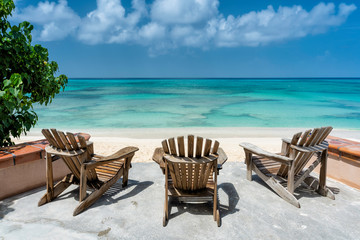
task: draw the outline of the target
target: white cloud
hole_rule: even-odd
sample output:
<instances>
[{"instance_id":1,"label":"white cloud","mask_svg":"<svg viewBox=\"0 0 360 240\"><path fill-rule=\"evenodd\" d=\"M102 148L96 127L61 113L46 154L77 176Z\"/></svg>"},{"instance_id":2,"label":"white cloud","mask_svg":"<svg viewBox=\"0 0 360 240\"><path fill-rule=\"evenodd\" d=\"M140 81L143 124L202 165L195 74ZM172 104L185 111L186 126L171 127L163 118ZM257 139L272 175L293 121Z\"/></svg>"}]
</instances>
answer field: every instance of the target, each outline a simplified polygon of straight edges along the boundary
<instances>
[{"instance_id":1,"label":"white cloud","mask_svg":"<svg viewBox=\"0 0 360 240\"><path fill-rule=\"evenodd\" d=\"M196 23L209 20L211 18L217 15L218 11L218 7L219 3L218 0L155 0L152 5L151 12L151 17L153 21L157 21L166 24L189 24Z\"/></svg>"},{"instance_id":2,"label":"white cloud","mask_svg":"<svg viewBox=\"0 0 360 240\"><path fill-rule=\"evenodd\" d=\"M41 2L35 7L30 6L20 11L15 17L25 19L40 26L41 30L40 39L49 41L63 38L73 32L77 39L87 44L111 43L124 44L138 44L148 46L151 55L156 55L156 51L162 53L177 47L186 46L206 49L216 47L259 46L281 41L287 41L293 39L326 32L329 28L339 26L345 22L347 18L357 7L353 4L349 5L342 3L337 7L332 3L319 3L309 11L305 10L302 6L296 6L289 7L281 6L276 10L271 6L259 11L253 11L237 16L229 15L224 17L218 10L219 0L155 0L151 5L147 5L144 0L132 0L132 9L128 11L122 5L120 0L97 0L97 8L89 13L82 19L71 9L67 5L66 0L61 0L57 3L53 2Z\"/></svg>"},{"instance_id":3,"label":"white cloud","mask_svg":"<svg viewBox=\"0 0 360 240\"><path fill-rule=\"evenodd\" d=\"M14 20L19 21L28 21L34 24L40 25L42 29L37 30L38 34L34 36L40 39L38 40L46 41L50 41L62 39L69 35L69 34L74 33L81 21L79 16L68 6L66 0L59 0L59 3L51 2L39 2L36 7L32 6L27 7L19 11L16 11L13 17Z\"/></svg>"},{"instance_id":4,"label":"white cloud","mask_svg":"<svg viewBox=\"0 0 360 240\"><path fill-rule=\"evenodd\" d=\"M331 3L327 4L321 3L314 7L311 11L307 11L300 6L286 7L280 7L276 12L271 5L267 9L257 12L251 12L238 17L228 16L226 19L222 17L210 20L208 28L217 33L214 35L215 45L224 47L245 46L256 46L269 43L303 37L310 34L318 34L327 31L329 27L338 26L344 23L350 13L356 9L355 5L350 5L340 4L338 13L336 13L335 5Z\"/></svg>"},{"instance_id":5,"label":"white cloud","mask_svg":"<svg viewBox=\"0 0 360 240\"><path fill-rule=\"evenodd\" d=\"M124 8L119 0L97 0L97 9L87 14L87 15L82 21L82 23L78 33L78 39L88 44L107 43L124 43L136 39L138 34L136 29L138 24L142 17L147 16L147 12L146 5L144 0L133 0L132 5L133 11L127 14L126 13Z\"/></svg>"},{"instance_id":6,"label":"white cloud","mask_svg":"<svg viewBox=\"0 0 360 240\"><path fill-rule=\"evenodd\" d=\"M157 40L160 39L164 39L165 37L165 27L157 23L151 22L150 23L142 27L139 31L139 36L143 38L147 41Z\"/></svg>"},{"instance_id":7,"label":"white cloud","mask_svg":"<svg viewBox=\"0 0 360 240\"><path fill-rule=\"evenodd\" d=\"M82 41L86 42L90 44L94 44L101 43L107 40L108 37L121 29L125 18L125 10L121 4L119 0L97 0L97 9L87 14L87 15L82 21L78 34L78 38Z\"/></svg>"}]
</instances>

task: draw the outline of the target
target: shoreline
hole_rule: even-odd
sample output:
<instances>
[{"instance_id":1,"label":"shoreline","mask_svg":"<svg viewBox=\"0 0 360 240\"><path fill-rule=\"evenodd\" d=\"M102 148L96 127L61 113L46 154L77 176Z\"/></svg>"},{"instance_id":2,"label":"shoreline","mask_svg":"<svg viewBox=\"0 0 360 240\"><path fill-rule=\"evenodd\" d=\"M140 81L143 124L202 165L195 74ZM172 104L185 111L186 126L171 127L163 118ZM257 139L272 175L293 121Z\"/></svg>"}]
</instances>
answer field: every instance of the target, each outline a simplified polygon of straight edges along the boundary
<instances>
[{"instance_id":1,"label":"shoreline","mask_svg":"<svg viewBox=\"0 0 360 240\"><path fill-rule=\"evenodd\" d=\"M121 129L79 129L75 130L69 129L58 129L67 132L85 132L91 135L90 141L94 143L95 153L102 155L109 155L126 146L134 146L140 148L133 160L135 162L152 162L152 156L156 147L161 147L161 141L166 138L181 136L185 136L191 134L219 141L220 145L228 156L228 161L244 161L245 155L243 149L238 145L242 142L250 142L270 152L276 153L281 151L282 138L290 138L297 132L305 130L309 128L215 128L197 128L165 128ZM340 129L334 129L330 135L360 141L360 130ZM18 139L13 139L15 143L19 143L37 140L44 138L41 133L41 129L31 129L27 136L22 136Z\"/></svg>"},{"instance_id":2,"label":"shoreline","mask_svg":"<svg viewBox=\"0 0 360 240\"><path fill-rule=\"evenodd\" d=\"M146 139L160 139L191 134L209 138L289 138L295 133L309 129L309 127L294 127L290 128L282 127L281 128L275 127L195 127L173 128L78 128L74 129L70 128L59 128L57 129L66 132L83 132L88 133L93 137L114 137L123 138ZM360 129L354 129L334 128L330 135L360 141ZM33 128L27 135L23 135L19 138L34 137L38 136L42 138L41 128Z\"/></svg>"}]
</instances>

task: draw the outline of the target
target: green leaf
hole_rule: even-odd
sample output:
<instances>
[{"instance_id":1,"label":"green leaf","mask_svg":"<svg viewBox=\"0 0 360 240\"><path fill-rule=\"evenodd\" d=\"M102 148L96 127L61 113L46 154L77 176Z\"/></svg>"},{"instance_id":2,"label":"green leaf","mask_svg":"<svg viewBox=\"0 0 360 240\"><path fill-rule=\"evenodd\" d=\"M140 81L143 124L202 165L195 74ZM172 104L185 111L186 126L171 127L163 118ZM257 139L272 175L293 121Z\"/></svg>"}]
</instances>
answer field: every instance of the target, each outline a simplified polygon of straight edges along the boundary
<instances>
[{"instance_id":1,"label":"green leaf","mask_svg":"<svg viewBox=\"0 0 360 240\"><path fill-rule=\"evenodd\" d=\"M9 80L4 80L3 83L4 87L6 87L10 85L11 83L11 81Z\"/></svg>"},{"instance_id":2,"label":"green leaf","mask_svg":"<svg viewBox=\"0 0 360 240\"><path fill-rule=\"evenodd\" d=\"M11 137L17 137L26 132L35 125L38 119L36 113L32 111L34 104L46 104L50 103L57 93L64 89L67 83L67 78L64 74L56 77L58 69L57 63L49 60L49 54L47 49L38 44L34 45L31 44L32 38L31 33L33 29L33 25L26 21L22 22L17 25L11 25L7 18L15 8L15 3L11 0L0 0L0 50L1 54L0 61L0 91L0 119L2 123L0 126L0 147L12 144Z\"/></svg>"}]
</instances>

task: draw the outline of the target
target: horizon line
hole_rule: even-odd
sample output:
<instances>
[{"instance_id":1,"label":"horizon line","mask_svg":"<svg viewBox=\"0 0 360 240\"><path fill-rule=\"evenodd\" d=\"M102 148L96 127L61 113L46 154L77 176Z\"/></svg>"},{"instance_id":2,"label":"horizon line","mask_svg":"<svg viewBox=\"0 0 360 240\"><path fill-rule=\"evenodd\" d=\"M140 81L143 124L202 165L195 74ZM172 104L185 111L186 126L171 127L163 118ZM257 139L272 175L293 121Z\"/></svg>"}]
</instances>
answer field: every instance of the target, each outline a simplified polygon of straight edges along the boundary
<instances>
[{"instance_id":1,"label":"horizon line","mask_svg":"<svg viewBox=\"0 0 360 240\"><path fill-rule=\"evenodd\" d=\"M140 79L360 79L360 77L67 77L70 79L135 79L133 80Z\"/></svg>"}]
</instances>

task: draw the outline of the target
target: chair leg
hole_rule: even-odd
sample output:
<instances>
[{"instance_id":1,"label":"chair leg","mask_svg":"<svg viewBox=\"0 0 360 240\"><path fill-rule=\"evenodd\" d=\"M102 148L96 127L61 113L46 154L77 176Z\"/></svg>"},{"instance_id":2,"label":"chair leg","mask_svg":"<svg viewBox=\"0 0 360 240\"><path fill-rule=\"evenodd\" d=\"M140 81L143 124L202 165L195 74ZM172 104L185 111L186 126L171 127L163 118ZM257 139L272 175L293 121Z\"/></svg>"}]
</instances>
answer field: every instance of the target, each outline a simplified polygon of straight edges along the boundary
<instances>
[{"instance_id":1,"label":"chair leg","mask_svg":"<svg viewBox=\"0 0 360 240\"><path fill-rule=\"evenodd\" d=\"M319 181L318 192L320 195L327 196L326 178L327 168L327 161L328 153L327 149L322 152L320 157L321 159L321 165L320 170Z\"/></svg>"},{"instance_id":2,"label":"chair leg","mask_svg":"<svg viewBox=\"0 0 360 240\"><path fill-rule=\"evenodd\" d=\"M131 161L134 155L132 155L130 156L126 158L125 157L124 170L122 183L122 187L126 187L128 183L128 177L130 166Z\"/></svg>"},{"instance_id":3,"label":"chair leg","mask_svg":"<svg viewBox=\"0 0 360 240\"><path fill-rule=\"evenodd\" d=\"M300 208L300 204L296 198L289 192L278 182L272 177L269 177L264 174L258 169L255 167L254 166L254 170L261 179L274 191L281 197L288 202L293 205L299 208Z\"/></svg>"},{"instance_id":4,"label":"chair leg","mask_svg":"<svg viewBox=\"0 0 360 240\"><path fill-rule=\"evenodd\" d=\"M79 202L81 202L86 198L87 192L86 194L87 184L87 176L86 165L84 164L81 165L80 176L80 183L79 198Z\"/></svg>"},{"instance_id":5,"label":"chair leg","mask_svg":"<svg viewBox=\"0 0 360 240\"><path fill-rule=\"evenodd\" d=\"M96 190L92 193L83 201L82 201L74 211L73 214L74 217L89 207L107 191L112 185L118 181L121 176L123 176L124 170L124 168L123 168L119 170L119 171L112 179L105 183L98 189Z\"/></svg>"},{"instance_id":6,"label":"chair leg","mask_svg":"<svg viewBox=\"0 0 360 240\"><path fill-rule=\"evenodd\" d=\"M309 187L320 194L320 195L325 196L333 200L335 200L335 196L334 194L329 188L325 187L323 190L319 188L319 181L318 179L311 176L308 176L304 181Z\"/></svg>"},{"instance_id":7,"label":"chair leg","mask_svg":"<svg viewBox=\"0 0 360 240\"><path fill-rule=\"evenodd\" d=\"M46 194L42 197L38 203L38 206L40 206L51 201L54 197L54 189L53 176L52 159L51 154L47 153L46 154L46 190L47 188Z\"/></svg>"},{"instance_id":8,"label":"chair leg","mask_svg":"<svg viewBox=\"0 0 360 240\"><path fill-rule=\"evenodd\" d=\"M166 226L169 219L169 209L168 205L169 205L168 186L168 176L169 178L168 167L166 160L165 162L165 197L164 210L163 223L163 227L165 227Z\"/></svg>"},{"instance_id":9,"label":"chair leg","mask_svg":"<svg viewBox=\"0 0 360 240\"><path fill-rule=\"evenodd\" d=\"M93 204L98 199L109 189L112 184L107 183L103 185L100 189L96 190L92 193L83 201L79 204L77 208L76 207L73 213L73 216L75 216L82 212Z\"/></svg>"},{"instance_id":10,"label":"chair leg","mask_svg":"<svg viewBox=\"0 0 360 240\"><path fill-rule=\"evenodd\" d=\"M70 179L71 179L72 174L69 174L66 176L59 182L54 186L53 194L53 198L52 199L56 198L59 195L71 185L72 183ZM39 200L38 205L39 206L43 205L49 202L47 199L48 199L48 193L47 193Z\"/></svg>"},{"instance_id":11,"label":"chair leg","mask_svg":"<svg viewBox=\"0 0 360 240\"><path fill-rule=\"evenodd\" d=\"M167 224L169 219L169 211L168 206L169 202L168 197L165 197L164 210L163 222L163 226L164 228Z\"/></svg>"},{"instance_id":12,"label":"chair leg","mask_svg":"<svg viewBox=\"0 0 360 240\"><path fill-rule=\"evenodd\" d=\"M247 180L252 181L252 170L253 166L251 165L253 165L252 158L252 153L248 151L245 150L245 156L246 154L245 160L247 167Z\"/></svg>"}]
</instances>

